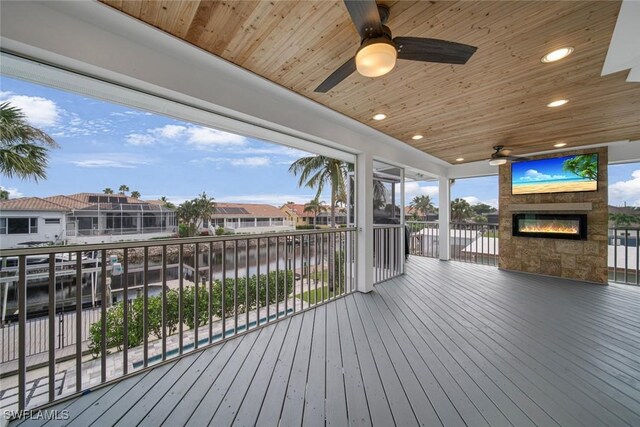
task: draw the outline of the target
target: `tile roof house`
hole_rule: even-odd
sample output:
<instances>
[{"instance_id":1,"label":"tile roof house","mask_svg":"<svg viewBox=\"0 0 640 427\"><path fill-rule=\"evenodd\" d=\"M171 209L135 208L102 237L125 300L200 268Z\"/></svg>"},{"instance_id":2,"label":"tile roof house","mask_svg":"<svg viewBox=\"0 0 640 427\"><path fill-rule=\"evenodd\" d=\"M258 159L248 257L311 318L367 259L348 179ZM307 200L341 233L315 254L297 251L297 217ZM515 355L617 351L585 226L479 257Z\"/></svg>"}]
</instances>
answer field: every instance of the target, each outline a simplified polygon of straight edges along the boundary
<instances>
[{"instance_id":1,"label":"tile roof house","mask_svg":"<svg viewBox=\"0 0 640 427\"><path fill-rule=\"evenodd\" d=\"M108 195L97 193L79 193L68 195L59 195L47 197L25 197L0 201L0 248L4 249L8 248L50 244L81 243L98 243L125 240L138 240L161 237L169 237L177 231L176 215L174 211L163 206L157 201L150 202L121 195Z\"/></svg>"},{"instance_id":2,"label":"tile roof house","mask_svg":"<svg viewBox=\"0 0 640 427\"><path fill-rule=\"evenodd\" d=\"M227 233L232 233L236 234L247 233L255 234L282 231L291 231L295 230L295 224L290 220L286 216L282 211L272 205L264 204L230 203L216 203L215 212L211 217L209 221L204 221L202 225L202 229L206 229L215 234L219 229L223 229Z\"/></svg>"}]
</instances>

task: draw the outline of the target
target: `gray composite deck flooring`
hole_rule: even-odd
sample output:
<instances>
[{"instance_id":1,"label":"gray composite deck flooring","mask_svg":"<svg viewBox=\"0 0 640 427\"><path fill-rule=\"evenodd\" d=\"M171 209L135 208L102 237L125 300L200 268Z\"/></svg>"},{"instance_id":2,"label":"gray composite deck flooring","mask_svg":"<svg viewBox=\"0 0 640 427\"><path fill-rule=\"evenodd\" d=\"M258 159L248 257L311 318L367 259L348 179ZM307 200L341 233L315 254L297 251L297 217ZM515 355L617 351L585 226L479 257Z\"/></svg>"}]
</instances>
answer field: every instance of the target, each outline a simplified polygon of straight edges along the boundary
<instances>
[{"instance_id":1,"label":"gray composite deck flooring","mask_svg":"<svg viewBox=\"0 0 640 427\"><path fill-rule=\"evenodd\" d=\"M188 356L58 405L53 409L67 409L71 419L46 425L100 426L175 425L343 426L347 425L548 426L640 425L640 288L621 285L602 286L501 271L492 267L411 257L405 275L376 286L371 294L353 294Z\"/></svg>"}]
</instances>

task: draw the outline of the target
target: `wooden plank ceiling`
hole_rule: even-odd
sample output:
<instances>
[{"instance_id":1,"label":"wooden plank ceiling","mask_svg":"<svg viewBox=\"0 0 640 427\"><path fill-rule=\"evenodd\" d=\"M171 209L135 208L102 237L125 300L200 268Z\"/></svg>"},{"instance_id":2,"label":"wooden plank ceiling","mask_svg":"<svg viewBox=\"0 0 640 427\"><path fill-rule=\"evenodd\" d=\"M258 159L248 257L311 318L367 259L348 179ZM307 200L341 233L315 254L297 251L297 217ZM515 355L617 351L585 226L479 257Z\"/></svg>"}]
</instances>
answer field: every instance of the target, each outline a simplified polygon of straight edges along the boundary
<instances>
[{"instance_id":1,"label":"wooden plank ceiling","mask_svg":"<svg viewBox=\"0 0 640 427\"><path fill-rule=\"evenodd\" d=\"M326 94L314 93L314 89L334 70L355 54L360 40L342 1L248 1L102 0L106 4L394 137L451 163L463 156L466 162L485 159L491 154L493 145L502 144L520 154L551 149L556 142L566 142L567 148L623 140L640 140L640 84L625 82L626 72L601 77L600 73L620 6L618 1L491 2L433 2L385 1L392 11L388 24L394 35L438 38L477 46L478 50L466 65L443 65L399 60L395 70L376 80L355 73ZM542 64L540 58L550 50L570 45L576 49L568 58L552 64ZM562 98L571 100L567 105L557 108L545 107L548 102ZM378 123L370 118L380 111L389 117ZM425 135L419 142L410 139L415 134Z\"/></svg>"}]
</instances>

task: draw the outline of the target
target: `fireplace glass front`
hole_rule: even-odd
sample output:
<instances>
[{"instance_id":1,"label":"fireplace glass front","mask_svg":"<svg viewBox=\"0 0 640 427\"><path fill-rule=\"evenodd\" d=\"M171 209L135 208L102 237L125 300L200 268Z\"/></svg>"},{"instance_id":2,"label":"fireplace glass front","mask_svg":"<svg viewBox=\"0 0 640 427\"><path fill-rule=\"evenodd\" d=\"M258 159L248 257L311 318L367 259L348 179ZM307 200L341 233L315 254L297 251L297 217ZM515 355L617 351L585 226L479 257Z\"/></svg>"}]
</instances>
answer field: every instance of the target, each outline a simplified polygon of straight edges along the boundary
<instances>
[{"instance_id":1,"label":"fireplace glass front","mask_svg":"<svg viewBox=\"0 0 640 427\"><path fill-rule=\"evenodd\" d=\"M577 214L549 214L521 213L513 215L513 236L551 238L560 239L587 240L587 215Z\"/></svg>"}]
</instances>

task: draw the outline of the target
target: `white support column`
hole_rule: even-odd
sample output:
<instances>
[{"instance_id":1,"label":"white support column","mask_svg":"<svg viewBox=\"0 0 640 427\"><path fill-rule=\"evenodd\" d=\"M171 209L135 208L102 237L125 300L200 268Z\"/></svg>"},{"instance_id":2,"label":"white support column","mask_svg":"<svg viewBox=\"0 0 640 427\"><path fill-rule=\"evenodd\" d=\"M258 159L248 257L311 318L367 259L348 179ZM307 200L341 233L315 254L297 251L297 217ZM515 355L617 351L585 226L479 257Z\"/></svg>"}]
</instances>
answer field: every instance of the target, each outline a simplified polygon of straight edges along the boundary
<instances>
[{"instance_id":1,"label":"white support column","mask_svg":"<svg viewBox=\"0 0 640 427\"><path fill-rule=\"evenodd\" d=\"M438 196L439 202L439 260L450 260L450 181L448 177L439 176L439 192Z\"/></svg>"},{"instance_id":2,"label":"white support column","mask_svg":"<svg viewBox=\"0 0 640 427\"><path fill-rule=\"evenodd\" d=\"M405 172L404 168L401 169L400 184L400 224L403 226L400 232L400 247L399 247L401 255L401 269L403 275L406 271L406 258L407 254L405 252L406 244L405 240L406 238L406 234L405 209Z\"/></svg>"},{"instance_id":3,"label":"white support column","mask_svg":"<svg viewBox=\"0 0 640 427\"><path fill-rule=\"evenodd\" d=\"M356 261L357 283L357 291L365 293L373 291L373 203L372 199L373 193L373 159L370 153L362 153L357 156L356 167L356 226L358 227L357 240L357 254Z\"/></svg>"}]
</instances>

